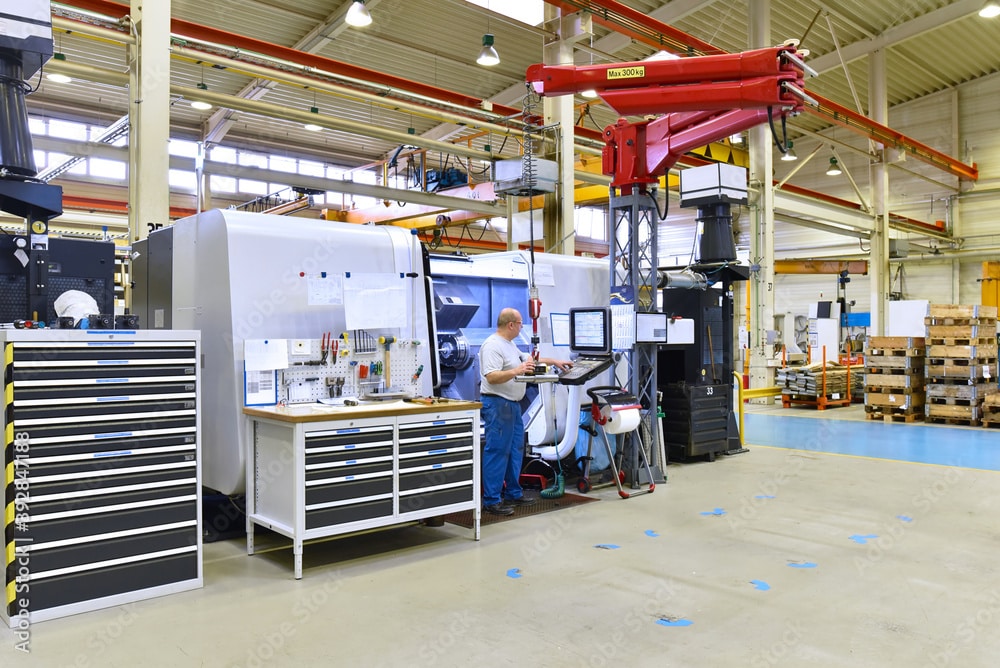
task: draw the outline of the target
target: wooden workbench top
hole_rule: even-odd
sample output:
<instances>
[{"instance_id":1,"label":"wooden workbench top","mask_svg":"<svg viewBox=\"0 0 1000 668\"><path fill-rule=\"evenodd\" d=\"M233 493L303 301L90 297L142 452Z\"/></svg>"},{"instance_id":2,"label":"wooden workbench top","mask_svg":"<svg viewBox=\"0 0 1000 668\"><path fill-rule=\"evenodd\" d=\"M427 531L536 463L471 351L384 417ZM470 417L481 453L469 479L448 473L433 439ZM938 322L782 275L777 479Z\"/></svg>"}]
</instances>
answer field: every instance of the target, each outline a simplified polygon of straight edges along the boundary
<instances>
[{"instance_id":1,"label":"wooden workbench top","mask_svg":"<svg viewBox=\"0 0 1000 668\"><path fill-rule=\"evenodd\" d=\"M479 402L458 400L443 399L436 403L429 405L399 401L363 403L357 406L326 405L317 403L297 404L286 406L269 406L243 407L243 413L249 416L294 423L317 422L346 419L388 417L469 410L477 410L483 405Z\"/></svg>"}]
</instances>

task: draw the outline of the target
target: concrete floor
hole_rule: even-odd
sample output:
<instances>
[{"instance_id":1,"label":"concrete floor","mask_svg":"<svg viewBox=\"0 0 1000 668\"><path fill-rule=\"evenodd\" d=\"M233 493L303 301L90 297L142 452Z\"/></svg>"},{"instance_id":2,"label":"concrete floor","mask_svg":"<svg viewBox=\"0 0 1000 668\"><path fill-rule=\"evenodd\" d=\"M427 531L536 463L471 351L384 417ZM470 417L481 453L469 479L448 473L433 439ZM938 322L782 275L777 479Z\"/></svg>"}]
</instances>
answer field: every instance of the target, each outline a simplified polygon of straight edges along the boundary
<instances>
[{"instance_id":1,"label":"concrete floor","mask_svg":"<svg viewBox=\"0 0 1000 668\"><path fill-rule=\"evenodd\" d=\"M273 550L248 558L241 540L209 544L206 548L204 589L35 625L28 656L15 650L13 632L0 628L0 666L505 666L509 665L707 667L822 666L993 667L1000 655L1000 585L996 565L1000 536L997 472L756 446L748 453L708 463L669 466L669 481L653 494L620 501L611 489L597 490L603 501L486 527L478 544L463 527L408 527L305 546L305 579L293 580L290 549L275 539ZM962 431L941 429L942 438L954 439ZM911 425L895 425L902 435Z\"/></svg>"}]
</instances>

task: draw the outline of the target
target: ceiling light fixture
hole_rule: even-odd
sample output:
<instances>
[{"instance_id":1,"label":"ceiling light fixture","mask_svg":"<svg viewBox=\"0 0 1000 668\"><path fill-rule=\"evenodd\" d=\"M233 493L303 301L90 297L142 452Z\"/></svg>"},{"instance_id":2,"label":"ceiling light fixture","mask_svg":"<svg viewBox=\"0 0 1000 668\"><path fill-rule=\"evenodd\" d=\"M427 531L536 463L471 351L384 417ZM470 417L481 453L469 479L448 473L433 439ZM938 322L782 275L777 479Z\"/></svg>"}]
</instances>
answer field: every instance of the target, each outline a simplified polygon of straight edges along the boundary
<instances>
[{"instance_id":1,"label":"ceiling light fixture","mask_svg":"<svg viewBox=\"0 0 1000 668\"><path fill-rule=\"evenodd\" d=\"M500 58L494 46L494 35L489 33L485 33L482 40L483 47L476 61L480 65L489 67L499 64Z\"/></svg>"},{"instance_id":2,"label":"ceiling light fixture","mask_svg":"<svg viewBox=\"0 0 1000 668\"><path fill-rule=\"evenodd\" d=\"M323 127L317 124L312 123L308 123L303 126L307 130L315 132L322 131ZM319 114L319 108L314 106L310 108L310 113Z\"/></svg>"},{"instance_id":3,"label":"ceiling light fixture","mask_svg":"<svg viewBox=\"0 0 1000 668\"><path fill-rule=\"evenodd\" d=\"M826 172L826 175L831 176L836 176L842 174L842 170L839 166L838 161L836 157L831 157L829 167Z\"/></svg>"},{"instance_id":4,"label":"ceiling light fixture","mask_svg":"<svg viewBox=\"0 0 1000 668\"><path fill-rule=\"evenodd\" d=\"M53 82L58 83L68 83L72 82L72 78L66 75L58 73L46 73L46 79Z\"/></svg>"},{"instance_id":5,"label":"ceiling light fixture","mask_svg":"<svg viewBox=\"0 0 1000 668\"><path fill-rule=\"evenodd\" d=\"M372 24L372 18L365 4L364 0L355 0L347 12L345 18L345 22L349 25L356 27L364 27Z\"/></svg>"},{"instance_id":6,"label":"ceiling light fixture","mask_svg":"<svg viewBox=\"0 0 1000 668\"><path fill-rule=\"evenodd\" d=\"M983 18L994 18L1000 15L1000 4L994 1L990 1L985 4L979 12L979 16Z\"/></svg>"},{"instance_id":7,"label":"ceiling light fixture","mask_svg":"<svg viewBox=\"0 0 1000 668\"><path fill-rule=\"evenodd\" d=\"M793 142L788 140L787 144L787 148L786 152L779 158L783 161L795 161L798 159L796 154L793 148Z\"/></svg>"},{"instance_id":8,"label":"ceiling light fixture","mask_svg":"<svg viewBox=\"0 0 1000 668\"><path fill-rule=\"evenodd\" d=\"M580 93L582 97L590 99L594 99L598 97L598 92L594 89L589 89L583 91Z\"/></svg>"},{"instance_id":9,"label":"ceiling light fixture","mask_svg":"<svg viewBox=\"0 0 1000 668\"><path fill-rule=\"evenodd\" d=\"M195 109L201 111L206 111L212 109L212 104L203 101L195 100L190 103L190 106ZM196 84L196 88L200 90L208 90L208 86L204 82L204 68L202 67L200 71L201 73L201 81Z\"/></svg>"}]
</instances>

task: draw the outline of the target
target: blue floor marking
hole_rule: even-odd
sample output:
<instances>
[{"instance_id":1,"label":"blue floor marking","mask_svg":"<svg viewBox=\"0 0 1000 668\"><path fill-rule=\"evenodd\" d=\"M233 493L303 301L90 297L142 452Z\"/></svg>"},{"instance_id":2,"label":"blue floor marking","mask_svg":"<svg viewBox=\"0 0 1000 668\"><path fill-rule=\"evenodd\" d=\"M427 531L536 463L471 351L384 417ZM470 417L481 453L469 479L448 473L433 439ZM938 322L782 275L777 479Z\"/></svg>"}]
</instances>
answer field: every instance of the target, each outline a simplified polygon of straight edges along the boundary
<instances>
[{"instance_id":1,"label":"blue floor marking","mask_svg":"<svg viewBox=\"0 0 1000 668\"><path fill-rule=\"evenodd\" d=\"M656 623L663 626L674 627L685 627L693 625L693 621L685 619L673 619L661 618L656 621Z\"/></svg>"},{"instance_id":2,"label":"blue floor marking","mask_svg":"<svg viewBox=\"0 0 1000 668\"><path fill-rule=\"evenodd\" d=\"M839 454L862 456L901 461L996 471L1000 471L1000 432L990 429L962 429L944 426L887 423L876 421L844 420L759 414L745 414L745 442L749 444Z\"/></svg>"}]
</instances>

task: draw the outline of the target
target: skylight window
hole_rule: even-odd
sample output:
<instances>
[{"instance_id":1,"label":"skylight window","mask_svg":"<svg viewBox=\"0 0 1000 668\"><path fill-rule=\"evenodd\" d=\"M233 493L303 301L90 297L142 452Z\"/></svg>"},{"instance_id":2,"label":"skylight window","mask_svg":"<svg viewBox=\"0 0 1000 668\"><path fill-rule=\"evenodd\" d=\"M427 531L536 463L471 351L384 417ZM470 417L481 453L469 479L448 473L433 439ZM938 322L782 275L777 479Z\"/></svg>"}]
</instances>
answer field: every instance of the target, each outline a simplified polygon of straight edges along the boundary
<instances>
[{"instance_id":1,"label":"skylight window","mask_svg":"<svg viewBox=\"0 0 1000 668\"><path fill-rule=\"evenodd\" d=\"M536 26L542 23L544 19L544 0L466 0L473 4L529 25Z\"/></svg>"}]
</instances>

